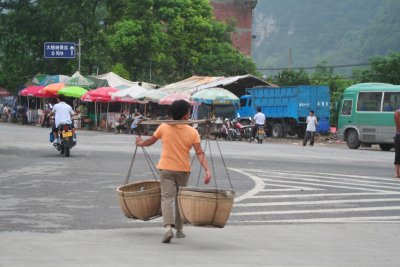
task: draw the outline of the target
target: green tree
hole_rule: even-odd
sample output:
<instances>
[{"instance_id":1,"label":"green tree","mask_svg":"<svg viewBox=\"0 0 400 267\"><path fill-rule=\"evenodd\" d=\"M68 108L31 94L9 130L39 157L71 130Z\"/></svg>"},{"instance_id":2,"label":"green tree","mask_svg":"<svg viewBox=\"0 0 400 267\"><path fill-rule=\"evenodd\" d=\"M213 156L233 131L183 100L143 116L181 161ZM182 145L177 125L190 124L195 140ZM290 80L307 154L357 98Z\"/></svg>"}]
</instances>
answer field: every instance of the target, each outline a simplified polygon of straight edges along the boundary
<instances>
[{"instance_id":1,"label":"green tree","mask_svg":"<svg viewBox=\"0 0 400 267\"><path fill-rule=\"evenodd\" d=\"M141 1L137 0L128 2L125 7L118 6L114 7L118 12L125 11L123 15L119 15L123 20L116 21L111 28L110 45L114 52L115 60L120 61L135 79L144 79L149 76L150 71L155 74L157 82L164 83L178 80L194 74L203 75L232 75L248 73L256 73L255 66L252 60L241 54L232 47L230 39L232 28L224 23L218 22L213 19L211 7L208 0L173 0L169 1L155 0Z\"/></svg>"},{"instance_id":2,"label":"green tree","mask_svg":"<svg viewBox=\"0 0 400 267\"><path fill-rule=\"evenodd\" d=\"M269 81L280 86L290 86L305 85L309 85L310 83L310 78L307 72L302 69L298 70L299 71L286 69L271 77L270 76Z\"/></svg>"},{"instance_id":3,"label":"green tree","mask_svg":"<svg viewBox=\"0 0 400 267\"><path fill-rule=\"evenodd\" d=\"M400 52L392 52L386 57L374 57L370 59L370 64L371 64L370 68L356 71L354 73L355 78L360 82L378 82L396 84L400 84Z\"/></svg>"},{"instance_id":4,"label":"green tree","mask_svg":"<svg viewBox=\"0 0 400 267\"><path fill-rule=\"evenodd\" d=\"M336 103L340 101L342 97L344 90L348 87L356 83L354 80L348 79L340 75L334 74L334 68L327 66L327 62L321 62L317 67L311 75L311 85L324 85L330 87L330 100L331 104L330 121L331 124L336 125L338 118L338 112L336 108Z\"/></svg>"}]
</instances>

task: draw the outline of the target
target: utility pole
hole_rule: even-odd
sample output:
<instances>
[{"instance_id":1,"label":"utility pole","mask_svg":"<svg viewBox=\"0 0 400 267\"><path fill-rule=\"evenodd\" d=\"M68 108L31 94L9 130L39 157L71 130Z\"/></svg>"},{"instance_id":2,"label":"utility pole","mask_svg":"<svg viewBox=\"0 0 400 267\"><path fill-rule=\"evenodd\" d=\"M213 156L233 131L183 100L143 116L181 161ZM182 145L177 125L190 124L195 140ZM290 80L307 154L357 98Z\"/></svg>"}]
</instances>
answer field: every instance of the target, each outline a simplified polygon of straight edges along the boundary
<instances>
[{"instance_id":1,"label":"utility pole","mask_svg":"<svg viewBox=\"0 0 400 267\"><path fill-rule=\"evenodd\" d=\"M292 68L292 54L291 49L290 47L288 52L289 54L288 60L289 59L288 65L288 69L291 70Z\"/></svg>"},{"instance_id":2,"label":"utility pole","mask_svg":"<svg viewBox=\"0 0 400 267\"><path fill-rule=\"evenodd\" d=\"M150 63L149 76L149 81L151 84L152 80L152 62L150 59Z\"/></svg>"},{"instance_id":3,"label":"utility pole","mask_svg":"<svg viewBox=\"0 0 400 267\"><path fill-rule=\"evenodd\" d=\"M78 46L78 70L80 74L81 71L81 40L79 37Z\"/></svg>"}]
</instances>

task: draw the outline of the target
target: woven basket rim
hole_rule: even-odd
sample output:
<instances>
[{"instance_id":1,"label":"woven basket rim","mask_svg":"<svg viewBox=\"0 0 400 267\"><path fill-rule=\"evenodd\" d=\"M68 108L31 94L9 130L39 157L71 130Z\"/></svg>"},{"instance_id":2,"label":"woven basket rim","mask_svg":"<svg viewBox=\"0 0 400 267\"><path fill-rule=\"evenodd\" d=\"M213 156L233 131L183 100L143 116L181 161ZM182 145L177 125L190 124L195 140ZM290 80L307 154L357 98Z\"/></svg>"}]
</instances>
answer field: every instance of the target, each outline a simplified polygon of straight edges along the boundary
<instances>
[{"instance_id":1,"label":"woven basket rim","mask_svg":"<svg viewBox=\"0 0 400 267\"><path fill-rule=\"evenodd\" d=\"M212 188L207 188L189 187L180 187L179 190L182 191L191 192L210 193L214 194L215 193L224 194L228 194L235 195L236 194L234 190L230 189L229 190Z\"/></svg>"},{"instance_id":2,"label":"woven basket rim","mask_svg":"<svg viewBox=\"0 0 400 267\"><path fill-rule=\"evenodd\" d=\"M230 202L234 200L235 196L236 195L231 194L221 193L210 193L191 191L182 191L178 193L178 198L183 198L202 199L206 199L220 201L226 201Z\"/></svg>"},{"instance_id":3,"label":"woven basket rim","mask_svg":"<svg viewBox=\"0 0 400 267\"><path fill-rule=\"evenodd\" d=\"M143 180L141 181L135 182L122 185L121 184L118 188L117 186L117 191L120 192L124 192L120 190L123 189L121 188L127 187L138 184L147 183L156 183L160 184L160 181L150 180Z\"/></svg>"}]
</instances>

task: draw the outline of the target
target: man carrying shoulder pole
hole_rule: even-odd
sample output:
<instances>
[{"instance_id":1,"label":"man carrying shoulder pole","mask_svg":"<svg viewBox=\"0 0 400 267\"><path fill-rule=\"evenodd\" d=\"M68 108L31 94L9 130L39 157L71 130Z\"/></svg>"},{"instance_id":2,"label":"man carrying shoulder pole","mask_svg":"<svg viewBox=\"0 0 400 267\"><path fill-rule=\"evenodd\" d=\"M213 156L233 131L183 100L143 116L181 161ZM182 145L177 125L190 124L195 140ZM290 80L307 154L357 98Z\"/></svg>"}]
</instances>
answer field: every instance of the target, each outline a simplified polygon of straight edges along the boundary
<instances>
[{"instance_id":1,"label":"man carrying shoulder pole","mask_svg":"<svg viewBox=\"0 0 400 267\"><path fill-rule=\"evenodd\" d=\"M153 145L158 139L162 139L162 148L161 157L157 166L160 171L161 193L161 207L164 224L165 234L161 243L169 243L174 235L172 229L174 226L176 230L176 237L181 238L185 237L183 230L183 222L179 212L177 196L179 187L187 185L190 173L190 149L193 147L200 162L205 172L204 183L207 184L210 182L211 176L207 160L200 144L200 137L197 131L191 126L184 124L177 124L171 125L163 123L158 127L153 136L145 140L138 136L136 140L136 145L143 147ZM190 116L190 107L189 103L183 100L177 100L171 106L171 111L173 120L189 120Z\"/></svg>"}]
</instances>

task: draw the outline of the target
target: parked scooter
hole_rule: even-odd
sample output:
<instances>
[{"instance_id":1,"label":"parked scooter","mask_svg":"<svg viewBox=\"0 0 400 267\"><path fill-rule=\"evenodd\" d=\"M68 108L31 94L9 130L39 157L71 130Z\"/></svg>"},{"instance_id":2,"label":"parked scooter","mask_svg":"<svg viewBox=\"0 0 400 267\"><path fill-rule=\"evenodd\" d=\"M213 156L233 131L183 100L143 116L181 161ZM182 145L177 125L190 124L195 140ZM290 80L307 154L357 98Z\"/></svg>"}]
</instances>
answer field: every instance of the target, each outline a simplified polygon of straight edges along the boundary
<instances>
[{"instance_id":1,"label":"parked scooter","mask_svg":"<svg viewBox=\"0 0 400 267\"><path fill-rule=\"evenodd\" d=\"M247 140L247 139L251 137L251 126L249 125L244 126L235 119L231 121L229 121L228 126L228 139L232 141L238 140L240 141L243 139Z\"/></svg>"}]
</instances>

